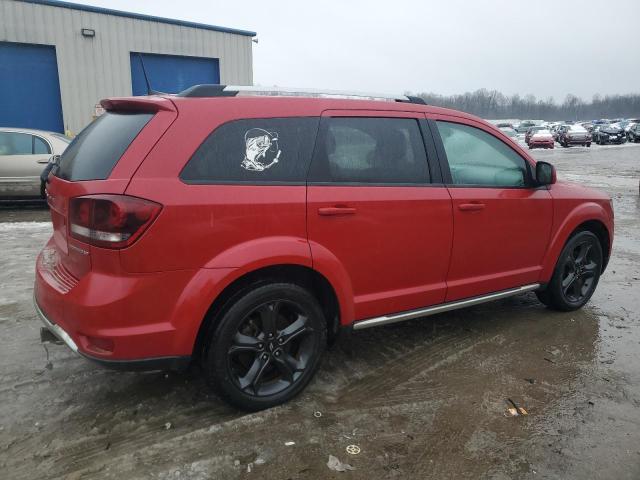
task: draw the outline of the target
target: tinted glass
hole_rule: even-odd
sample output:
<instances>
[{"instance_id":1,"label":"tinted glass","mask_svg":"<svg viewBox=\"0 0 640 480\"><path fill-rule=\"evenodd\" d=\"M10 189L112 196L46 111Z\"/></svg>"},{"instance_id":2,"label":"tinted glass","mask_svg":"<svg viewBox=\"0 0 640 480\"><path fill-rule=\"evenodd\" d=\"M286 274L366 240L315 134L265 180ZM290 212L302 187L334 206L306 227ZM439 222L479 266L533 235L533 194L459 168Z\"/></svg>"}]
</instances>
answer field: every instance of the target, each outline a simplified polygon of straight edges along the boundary
<instances>
[{"instance_id":1,"label":"tinted glass","mask_svg":"<svg viewBox=\"0 0 640 480\"><path fill-rule=\"evenodd\" d=\"M344 118L328 118L316 151L313 169L312 180L319 182L393 184L421 184L429 181L428 167L425 149L418 123L415 119L346 117Z\"/></svg>"},{"instance_id":2,"label":"tinted glass","mask_svg":"<svg viewBox=\"0 0 640 480\"><path fill-rule=\"evenodd\" d=\"M36 154L40 155L45 154L49 154L51 153L50 149L48 145L42 138L35 136L33 136L33 153Z\"/></svg>"},{"instance_id":3,"label":"tinted glass","mask_svg":"<svg viewBox=\"0 0 640 480\"><path fill-rule=\"evenodd\" d=\"M453 183L460 185L473 185L507 187L511 186L516 187L525 185L526 173L525 160L503 142L480 129L460 124L438 121L437 125L444 147L451 172Z\"/></svg>"},{"instance_id":4,"label":"tinted glass","mask_svg":"<svg viewBox=\"0 0 640 480\"><path fill-rule=\"evenodd\" d=\"M106 112L84 129L69 145L60 158L59 167L55 172L58 177L68 180L74 181L106 179L118 161L134 139L154 115L150 113L122 113Z\"/></svg>"},{"instance_id":5,"label":"tinted glass","mask_svg":"<svg viewBox=\"0 0 640 480\"><path fill-rule=\"evenodd\" d=\"M304 183L314 145L319 119L314 117L292 117L290 118L248 119L233 121L222 125L211 133L194 154L182 171L180 178L187 183L248 183L283 182Z\"/></svg>"},{"instance_id":6,"label":"tinted glass","mask_svg":"<svg viewBox=\"0 0 640 480\"><path fill-rule=\"evenodd\" d=\"M20 133L8 132L0 132L0 155L32 155L32 135Z\"/></svg>"}]
</instances>

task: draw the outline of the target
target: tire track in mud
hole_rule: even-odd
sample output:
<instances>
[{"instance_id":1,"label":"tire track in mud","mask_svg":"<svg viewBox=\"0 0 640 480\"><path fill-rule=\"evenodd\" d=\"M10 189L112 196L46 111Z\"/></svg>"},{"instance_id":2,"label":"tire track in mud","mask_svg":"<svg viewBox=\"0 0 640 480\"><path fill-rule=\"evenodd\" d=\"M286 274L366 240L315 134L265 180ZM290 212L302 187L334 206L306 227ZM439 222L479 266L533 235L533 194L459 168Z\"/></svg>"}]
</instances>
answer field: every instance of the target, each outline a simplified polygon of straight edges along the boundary
<instances>
[{"instance_id":1,"label":"tire track in mud","mask_svg":"<svg viewBox=\"0 0 640 480\"><path fill-rule=\"evenodd\" d=\"M203 406L183 412L178 420L173 416L160 416L147 420L129 433L119 433L113 436L108 433L84 437L80 436L76 441L61 440L63 447L47 449L58 438L53 438L43 445L42 439L32 438L11 453L11 457L16 463L7 462L6 466L11 474L9 478L19 480L32 480L36 478L63 478L70 474L119 457L159 443L169 442L201 428L205 424L209 428L233 419L237 416L229 413L229 409L223 405L218 408L214 406ZM28 458L38 459L42 470L35 472L31 463L23 461ZM172 423L171 429L164 428L167 421ZM191 419L195 424L190 424ZM178 426L174 426L176 421Z\"/></svg>"},{"instance_id":2,"label":"tire track in mud","mask_svg":"<svg viewBox=\"0 0 640 480\"><path fill-rule=\"evenodd\" d=\"M336 399L337 404L372 407L393 404L418 402L423 400L436 388L425 375L443 366L455 361L478 345L491 340L486 337L479 337L479 332L465 331L461 333L451 334L420 346L406 354L402 354L375 369L364 377L350 384Z\"/></svg>"}]
</instances>

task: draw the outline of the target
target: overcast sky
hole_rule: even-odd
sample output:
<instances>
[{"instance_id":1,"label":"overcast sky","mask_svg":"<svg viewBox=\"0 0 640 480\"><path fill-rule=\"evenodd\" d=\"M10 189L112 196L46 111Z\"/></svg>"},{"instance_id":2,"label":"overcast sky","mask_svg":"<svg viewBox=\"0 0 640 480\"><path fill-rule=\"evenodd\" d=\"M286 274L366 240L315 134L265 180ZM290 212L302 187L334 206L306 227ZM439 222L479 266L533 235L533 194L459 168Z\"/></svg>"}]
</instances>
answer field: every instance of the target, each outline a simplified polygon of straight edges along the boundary
<instances>
[{"instance_id":1,"label":"overcast sky","mask_svg":"<svg viewBox=\"0 0 640 480\"><path fill-rule=\"evenodd\" d=\"M539 0L527 1L515 0L359 1L318 0L314 1L193 0L78 0L82 3L116 9L256 31L260 42L254 45L254 80L256 84L401 93L406 91L451 94L483 88L499 90L506 94L532 94L544 98L551 96L561 102L569 92L589 100L593 94L640 93L640 54L638 48L638 0L618 0L611 2L584 0Z\"/></svg>"}]
</instances>

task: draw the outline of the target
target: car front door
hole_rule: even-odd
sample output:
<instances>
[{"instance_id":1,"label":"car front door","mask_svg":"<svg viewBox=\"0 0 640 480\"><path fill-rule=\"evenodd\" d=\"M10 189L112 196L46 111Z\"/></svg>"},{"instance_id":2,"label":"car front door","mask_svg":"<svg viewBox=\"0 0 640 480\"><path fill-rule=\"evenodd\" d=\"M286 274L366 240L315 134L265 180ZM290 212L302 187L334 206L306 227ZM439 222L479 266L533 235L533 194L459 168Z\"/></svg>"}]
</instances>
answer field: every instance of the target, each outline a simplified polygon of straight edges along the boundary
<instances>
[{"instance_id":1,"label":"car front door","mask_svg":"<svg viewBox=\"0 0 640 480\"><path fill-rule=\"evenodd\" d=\"M27 133L8 131L0 131L0 194L7 196L25 196L38 195L40 191L40 175L51 156L51 150L49 144L41 137Z\"/></svg>"},{"instance_id":2,"label":"car front door","mask_svg":"<svg viewBox=\"0 0 640 480\"><path fill-rule=\"evenodd\" d=\"M324 111L308 180L307 197L307 217L308 233L314 264L340 270L353 295L355 320L406 310L443 302L446 294L446 277L453 231L450 195L440 180L440 171L430 170L424 140L430 136L424 116L416 113L369 111ZM433 143L426 145L432 151L429 160L436 161Z\"/></svg>"},{"instance_id":3,"label":"car front door","mask_svg":"<svg viewBox=\"0 0 640 480\"><path fill-rule=\"evenodd\" d=\"M552 228L552 200L547 188L533 185L531 164L512 145L481 123L441 115L431 121L445 181L448 185L453 204L454 228L451 262L447 279L448 288L446 301L453 301L534 283L538 280Z\"/></svg>"}]
</instances>

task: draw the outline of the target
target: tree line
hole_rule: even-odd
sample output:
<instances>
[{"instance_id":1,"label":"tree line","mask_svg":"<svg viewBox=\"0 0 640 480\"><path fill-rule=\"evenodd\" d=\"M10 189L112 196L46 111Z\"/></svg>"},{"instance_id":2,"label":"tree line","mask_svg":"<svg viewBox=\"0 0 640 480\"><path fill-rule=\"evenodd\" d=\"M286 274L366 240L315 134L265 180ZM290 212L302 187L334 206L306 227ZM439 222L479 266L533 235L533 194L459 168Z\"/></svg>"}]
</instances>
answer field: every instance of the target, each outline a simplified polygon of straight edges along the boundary
<instances>
[{"instance_id":1,"label":"tree line","mask_svg":"<svg viewBox=\"0 0 640 480\"><path fill-rule=\"evenodd\" d=\"M527 95L523 97L517 94L510 96L505 95L495 90L480 89L473 92L448 96L431 93L418 93L417 95L425 100L427 104L459 110L473 114L486 119L533 119L556 120L588 120L604 118L630 118L640 117L640 94L606 95L594 95L590 102L585 101L576 95L568 94L562 103L558 103L551 97L544 99L538 99L533 95Z\"/></svg>"}]
</instances>

